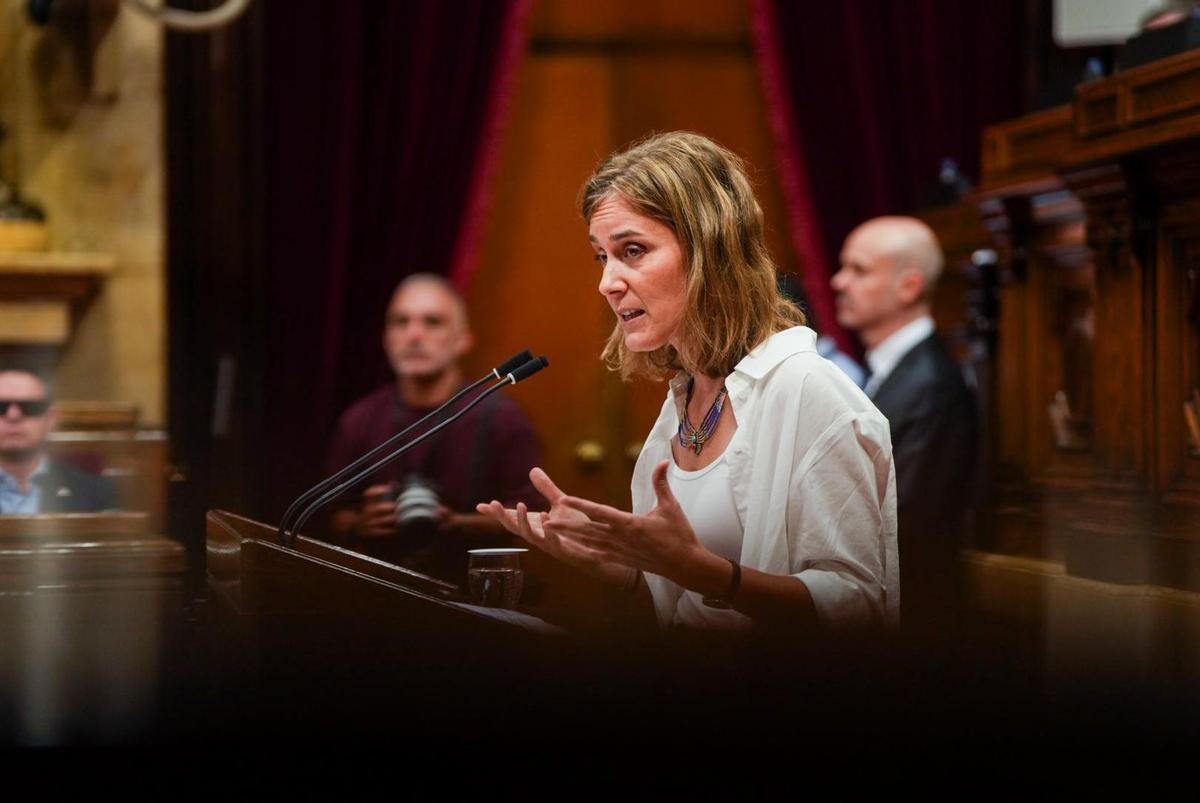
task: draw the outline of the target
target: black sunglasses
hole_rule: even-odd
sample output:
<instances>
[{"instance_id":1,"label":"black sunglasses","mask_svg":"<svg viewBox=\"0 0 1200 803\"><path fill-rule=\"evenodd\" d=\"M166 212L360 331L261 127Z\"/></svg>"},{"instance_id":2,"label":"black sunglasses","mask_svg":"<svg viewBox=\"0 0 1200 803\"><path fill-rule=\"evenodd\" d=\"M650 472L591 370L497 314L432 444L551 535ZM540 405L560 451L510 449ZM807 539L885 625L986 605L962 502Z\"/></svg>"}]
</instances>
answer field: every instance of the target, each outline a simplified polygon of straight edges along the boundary
<instances>
[{"instance_id":1,"label":"black sunglasses","mask_svg":"<svg viewBox=\"0 0 1200 803\"><path fill-rule=\"evenodd\" d=\"M6 400L0 399L0 416L7 415L10 405L16 405L22 416L29 417L38 417L44 415L49 409L51 402L45 399L39 400Z\"/></svg>"}]
</instances>

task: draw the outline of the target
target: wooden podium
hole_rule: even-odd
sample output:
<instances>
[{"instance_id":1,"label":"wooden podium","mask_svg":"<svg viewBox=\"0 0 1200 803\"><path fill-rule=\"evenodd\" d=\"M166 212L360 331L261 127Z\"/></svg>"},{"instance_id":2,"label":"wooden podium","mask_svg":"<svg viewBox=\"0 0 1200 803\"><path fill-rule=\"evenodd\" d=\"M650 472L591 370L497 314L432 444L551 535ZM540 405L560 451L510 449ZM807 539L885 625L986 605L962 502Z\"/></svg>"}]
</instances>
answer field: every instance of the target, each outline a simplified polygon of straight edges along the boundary
<instances>
[{"instance_id":1,"label":"wooden podium","mask_svg":"<svg viewBox=\"0 0 1200 803\"><path fill-rule=\"evenodd\" d=\"M213 510L207 514L207 570L211 599L200 626L223 699L239 700L228 725L205 723L205 727L229 727L230 732L276 733L285 738L293 727L314 734L353 732L357 738L398 724L427 738L439 734L447 739L477 728L511 729L552 699L561 700L575 693L572 681L591 666L589 647L575 634L527 612L476 607L464 599L458 587L428 576L301 535L289 547L277 543L276 528L225 511Z\"/></svg>"},{"instance_id":2,"label":"wooden podium","mask_svg":"<svg viewBox=\"0 0 1200 803\"><path fill-rule=\"evenodd\" d=\"M531 635L565 635L565 631L534 616L509 610L481 608L468 603L457 585L300 534L290 547L277 543L276 528L226 511L214 510L207 515L206 547L208 580L215 604L227 614L277 627L290 623L335 620L351 630L385 628L394 636L440 642L463 638L525 638Z\"/></svg>"}]
</instances>

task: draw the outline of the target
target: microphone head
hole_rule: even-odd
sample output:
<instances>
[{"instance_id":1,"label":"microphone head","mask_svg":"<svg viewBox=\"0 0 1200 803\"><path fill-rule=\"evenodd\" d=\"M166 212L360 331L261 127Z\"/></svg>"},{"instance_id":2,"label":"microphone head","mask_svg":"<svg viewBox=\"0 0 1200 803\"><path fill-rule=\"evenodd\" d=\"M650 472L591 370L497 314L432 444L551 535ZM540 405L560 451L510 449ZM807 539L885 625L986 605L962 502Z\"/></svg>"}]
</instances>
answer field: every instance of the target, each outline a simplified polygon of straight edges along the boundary
<instances>
[{"instance_id":1,"label":"microphone head","mask_svg":"<svg viewBox=\"0 0 1200 803\"><path fill-rule=\"evenodd\" d=\"M549 365L548 359L544 355L530 360L509 374L512 379L514 384L528 378Z\"/></svg>"},{"instance_id":2,"label":"microphone head","mask_svg":"<svg viewBox=\"0 0 1200 803\"><path fill-rule=\"evenodd\" d=\"M492 370L497 378L502 378L513 371L517 368L532 360L533 356L531 351L527 349L519 353L514 355Z\"/></svg>"}]
</instances>

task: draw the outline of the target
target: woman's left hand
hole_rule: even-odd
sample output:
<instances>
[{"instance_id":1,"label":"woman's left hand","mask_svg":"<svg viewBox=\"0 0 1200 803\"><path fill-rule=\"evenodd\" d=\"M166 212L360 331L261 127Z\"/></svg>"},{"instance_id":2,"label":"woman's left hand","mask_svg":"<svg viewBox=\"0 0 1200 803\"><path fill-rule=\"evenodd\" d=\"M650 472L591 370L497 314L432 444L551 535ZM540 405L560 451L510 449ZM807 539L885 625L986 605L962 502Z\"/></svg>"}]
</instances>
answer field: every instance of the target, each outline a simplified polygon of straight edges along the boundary
<instances>
[{"instance_id":1,"label":"woman's left hand","mask_svg":"<svg viewBox=\"0 0 1200 803\"><path fill-rule=\"evenodd\" d=\"M706 553L668 484L667 473L670 461L663 461L656 466L651 477L657 501L656 506L643 517L581 498L568 496L560 500L564 505L585 514L590 521L546 522L546 529L573 540L603 555L605 559L631 566L675 580L686 574L689 566Z\"/></svg>"}]
</instances>

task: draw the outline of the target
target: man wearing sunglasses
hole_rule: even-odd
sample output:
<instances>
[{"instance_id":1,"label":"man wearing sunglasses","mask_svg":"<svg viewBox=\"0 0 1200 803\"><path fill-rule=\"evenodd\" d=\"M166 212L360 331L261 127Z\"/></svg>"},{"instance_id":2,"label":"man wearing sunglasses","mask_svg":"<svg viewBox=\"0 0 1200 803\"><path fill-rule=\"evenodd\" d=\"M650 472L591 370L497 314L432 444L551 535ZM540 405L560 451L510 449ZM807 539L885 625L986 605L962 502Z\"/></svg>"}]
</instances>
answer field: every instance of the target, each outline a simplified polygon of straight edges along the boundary
<instances>
[{"instance_id":1,"label":"man wearing sunglasses","mask_svg":"<svg viewBox=\"0 0 1200 803\"><path fill-rule=\"evenodd\" d=\"M55 416L51 409L48 382L34 370L0 364L0 514L13 515L95 512L117 508L115 488L110 482L65 463L49 459L46 446L47 439L55 424Z\"/></svg>"}]
</instances>

